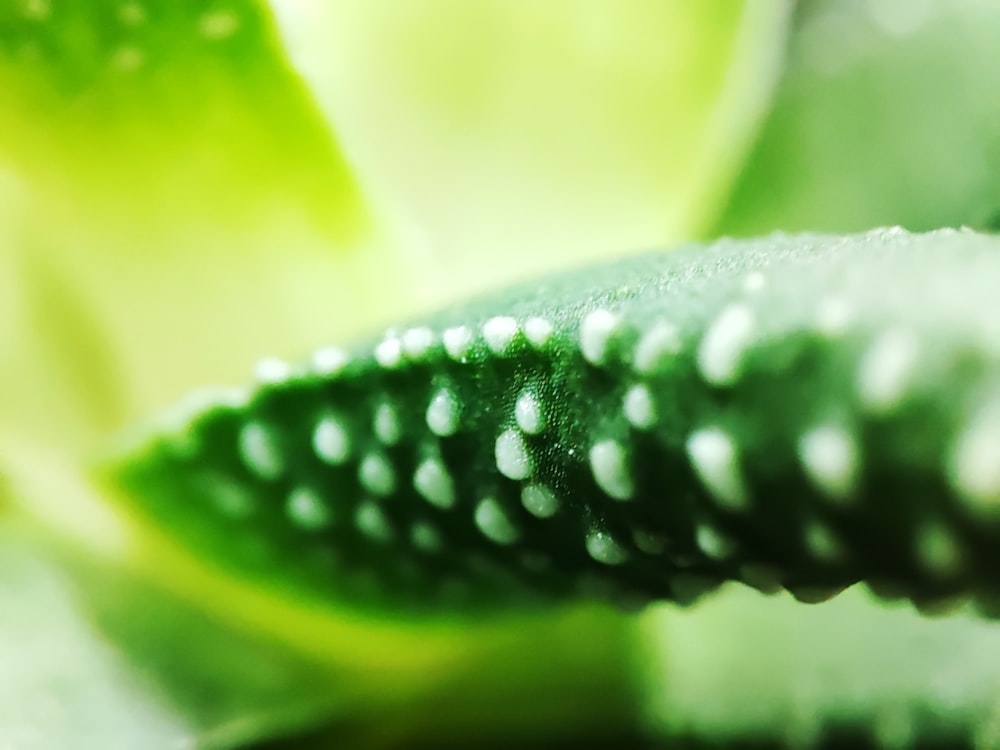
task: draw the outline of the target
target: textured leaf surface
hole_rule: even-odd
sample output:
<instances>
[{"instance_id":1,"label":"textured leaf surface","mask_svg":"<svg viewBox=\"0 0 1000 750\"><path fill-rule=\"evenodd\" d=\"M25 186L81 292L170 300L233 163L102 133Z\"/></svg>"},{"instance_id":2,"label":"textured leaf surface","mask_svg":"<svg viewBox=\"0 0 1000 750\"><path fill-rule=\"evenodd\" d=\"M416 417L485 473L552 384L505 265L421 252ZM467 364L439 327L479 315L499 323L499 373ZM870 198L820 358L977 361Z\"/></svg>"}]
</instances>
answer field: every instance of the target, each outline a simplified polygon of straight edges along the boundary
<instances>
[{"instance_id":1,"label":"textured leaf surface","mask_svg":"<svg viewBox=\"0 0 1000 750\"><path fill-rule=\"evenodd\" d=\"M554 277L396 329L358 348L321 350L302 367L261 361L258 386L193 401L117 463L114 475L132 510L183 542L211 567L307 598L375 611L457 611L585 594L637 601L662 598L688 602L725 579L741 580L766 590L784 586L805 599L823 598L861 578L921 601L971 591L987 604L996 597L1000 422L1000 314L995 310L1000 258L996 241L972 233L944 232L922 235L886 230L854 237L784 236L656 253Z\"/></svg>"}]
</instances>

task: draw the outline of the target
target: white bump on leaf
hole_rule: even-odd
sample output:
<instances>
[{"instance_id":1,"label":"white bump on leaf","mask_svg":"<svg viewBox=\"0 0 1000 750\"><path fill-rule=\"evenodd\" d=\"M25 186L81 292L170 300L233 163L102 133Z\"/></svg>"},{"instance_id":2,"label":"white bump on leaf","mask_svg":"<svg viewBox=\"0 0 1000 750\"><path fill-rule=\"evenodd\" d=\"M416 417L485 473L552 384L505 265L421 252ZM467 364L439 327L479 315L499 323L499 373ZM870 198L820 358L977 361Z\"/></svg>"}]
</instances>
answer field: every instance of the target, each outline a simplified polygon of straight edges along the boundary
<instances>
[{"instance_id":1,"label":"white bump on leaf","mask_svg":"<svg viewBox=\"0 0 1000 750\"><path fill-rule=\"evenodd\" d=\"M831 424L817 426L803 435L798 442L798 455L806 473L815 486L832 499L842 500L849 497L855 488L858 472L858 450L854 439L850 433L842 427Z\"/></svg>"},{"instance_id":2,"label":"white bump on leaf","mask_svg":"<svg viewBox=\"0 0 1000 750\"><path fill-rule=\"evenodd\" d=\"M881 415L887 414L900 405L915 373L919 348L918 340L915 333L907 329L893 328L881 334L863 355L857 374L857 390L862 403L870 412Z\"/></svg>"},{"instance_id":3,"label":"white bump on leaf","mask_svg":"<svg viewBox=\"0 0 1000 750\"><path fill-rule=\"evenodd\" d=\"M527 478L533 471L533 464L526 445L521 434L515 430L509 429L500 434L495 443L495 458L497 467L501 474L513 480L519 480Z\"/></svg>"},{"instance_id":4,"label":"white bump on leaf","mask_svg":"<svg viewBox=\"0 0 1000 750\"><path fill-rule=\"evenodd\" d=\"M374 452L366 455L360 464L358 471L359 482L367 491L379 496L389 496L396 490L396 478L394 469L388 459L381 453Z\"/></svg>"},{"instance_id":5,"label":"white bump on leaf","mask_svg":"<svg viewBox=\"0 0 1000 750\"><path fill-rule=\"evenodd\" d=\"M529 390L524 390L515 403L515 418L519 426L526 434L539 434L546 426L545 416L540 403L533 392Z\"/></svg>"},{"instance_id":6,"label":"white bump on leaf","mask_svg":"<svg viewBox=\"0 0 1000 750\"><path fill-rule=\"evenodd\" d=\"M384 445L393 445L398 442L401 436L401 425L399 415L392 403L385 401L376 406L373 428L376 436Z\"/></svg>"},{"instance_id":7,"label":"white bump on leaf","mask_svg":"<svg viewBox=\"0 0 1000 750\"><path fill-rule=\"evenodd\" d=\"M287 499L287 513L289 517L296 526L309 531L322 529L328 526L332 519L331 512L317 492L309 488L300 486L292 490Z\"/></svg>"},{"instance_id":8,"label":"white bump on leaf","mask_svg":"<svg viewBox=\"0 0 1000 750\"><path fill-rule=\"evenodd\" d=\"M978 411L972 420L958 436L951 449L947 469L949 478L956 491L974 511L1000 516L1000 399Z\"/></svg>"},{"instance_id":9,"label":"white bump on leaf","mask_svg":"<svg viewBox=\"0 0 1000 750\"><path fill-rule=\"evenodd\" d=\"M704 486L721 503L733 509L744 508L747 502L747 493L741 473L737 449L733 441L727 433L718 427L700 429L692 433L687 440L687 451L693 467Z\"/></svg>"},{"instance_id":10,"label":"white bump on leaf","mask_svg":"<svg viewBox=\"0 0 1000 750\"><path fill-rule=\"evenodd\" d=\"M388 337L378 344L374 350L374 357L377 363L384 368L388 369L392 369L396 367L401 363L403 351L400 339L396 337Z\"/></svg>"},{"instance_id":11,"label":"white bump on leaf","mask_svg":"<svg viewBox=\"0 0 1000 750\"><path fill-rule=\"evenodd\" d=\"M257 422L250 422L241 429L239 435L239 450L241 458L249 470L260 478L267 480L277 479L284 471L284 462L275 436L270 429Z\"/></svg>"},{"instance_id":12,"label":"white bump on leaf","mask_svg":"<svg viewBox=\"0 0 1000 750\"><path fill-rule=\"evenodd\" d=\"M430 349L434 343L434 333L429 327L415 327L404 332L402 336L402 348L407 357L414 359L418 359L424 356Z\"/></svg>"},{"instance_id":13,"label":"white bump on leaf","mask_svg":"<svg viewBox=\"0 0 1000 750\"><path fill-rule=\"evenodd\" d=\"M619 317L606 309L598 309L587 314L580 324L579 339L580 350L585 359L592 364L599 365L603 363L606 355L609 341L619 324Z\"/></svg>"},{"instance_id":14,"label":"white bump on leaf","mask_svg":"<svg viewBox=\"0 0 1000 750\"><path fill-rule=\"evenodd\" d=\"M639 374L649 374L654 372L663 362L667 358L675 355L680 352L682 345L679 331L676 325L665 321L661 321L653 326L642 335L636 345L633 355L633 367Z\"/></svg>"},{"instance_id":15,"label":"white bump on leaf","mask_svg":"<svg viewBox=\"0 0 1000 750\"><path fill-rule=\"evenodd\" d=\"M506 316L497 316L487 320L483 325L482 330L483 336L489 349L497 355L503 355L508 352L517 331L517 322L514 318Z\"/></svg>"},{"instance_id":16,"label":"white bump on leaf","mask_svg":"<svg viewBox=\"0 0 1000 750\"><path fill-rule=\"evenodd\" d=\"M321 460L332 465L339 465L343 463L349 458L351 450L351 441L345 426L339 418L332 416L326 416L319 420L314 430L312 442L314 451Z\"/></svg>"},{"instance_id":17,"label":"white bump on leaf","mask_svg":"<svg viewBox=\"0 0 1000 750\"><path fill-rule=\"evenodd\" d=\"M600 488L611 497L617 500L627 500L631 498L634 492L634 485L630 469L625 452L621 445L613 440L606 440L596 443L591 449L589 455L590 464L594 478Z\"/></svg>"},{"instance_id":18,"label":"white bump on leaf","mask_svg":"<svg viewBox=\"0 0 1000 750\"><path fill-rule=\"evenodd\" d=\"M523 488L521 495L522 504L527 511L537 518L548 518L554 515L560 509L560 502L551 489L542 484L529 484Z\"/></svg>"},{"instance_id":19,"label":"white bump on leaf","mask_svg":"<svg viewBox=\"0 0 1000 750\"><path fill-rule=\"evenodd\" d=\"M453 507L455 500L454 484L451 475L439 459L425 459L416 469L413 480L414 486L420 495L432 504L444 510Z\"/></svg>"},{"instance_id":20,"label":"white bump on leaf","mask_svg":"<svg viewBox=\"0 0 1000 750\"><path fill-rule=\"evenodd\" d=\"M312 369L316 374L324 376L332 376L342 371L349 361L349 356L344 350L338 347L325 347L314 352L311 358Z\"/></svg>"},{"instance_id":21,"label":"white bump on leaf","mask_svg":"<svg viewBox=\"0 0 1000 750\"><path fill-rule=\"evenodd\" d=\"M474 338L472 331L466 326L460 326L446 329L442 336L442 341L447 355L452 359L459 362L463 362L472 345Z\"/></svg>"},{"instance_id":22,"label":"white bump on leaf","mask_svg":"<svg viewBox=\"0 0 1000 750\"><path fill-rule=\"evenodd\" d=\"M756 321L753 311L744 304L733 304L724 309L711 325L702 339L697 355L697 361L700 372L709 385L726 386L734 384L740 375L743 358L748 348L753 342L756 331Z\"/></svg>"},{"instance_id":23,"label":"white bump on leaf","mask_svg":"<svg viewBox=\"0 0 1000 750\"><path fill-rule=\"evenodd\" d=\"M519 532L501 506L492 498L488 498L481 501L475 509L474 518L476 524L479 529L486 537L499 544L506 545L514 543L519 537Z\"/></svg>"},{"instance_id":24,"label":"white bump on leaf","mask_svg":"<svg viewBox=\"0 0 1000 750\"><path fill-rule=\"evenodd\" d=\"M524 325L524 333L527 340L535 349L540 350L546 347L553 333L553 325L547 320L540 317L532 317L527 320Z\"/></svg>"},{"instance_id":25,"label":"white bump on leaf","mask_svg":"<svg viewBox=\"0 0 1000 750\"><path fill-rule=\"evenodd\" d=\"M639 384L630 388L625 394L623 406L624 415L630 424L637 429L648 429L654 425L656 417L652 396L647 386Z\"/></svg>"},{"instance_id":26,"label":"white bump on leaf","mask_svg":"<svg viewBox=\"0 0 1000 750\"><path fill-rule=\"evenodd\" d=\"M274 384L283 382L289 379L292 374L292 368L290 364L282 360L275 358L263 358L258 361L254 368L254 376L256 381L262 384Z\"/></svg>"},{"instance_id":27,"label":"white bump on leaf","mask_svg":"<svg viewBox=\"0 0 1000 750\"><path fill-rule=\"evenodd\" d=\"M460 413L460 405L454 393L445 387L435 393L430 402L425 416L426 422L431 432L440 437L452 436L458 428Z\"/></svg>"},{"instance_id":28,"label":"white bump on leaf","mask_svg":"<svg viewBox=\"0 0 1000 750\"><path fill-rule=\"evenodd\" d=\"M607 531L593 530L587 535L585 544L587 551L591 558L598 562L611 566L620 565L628 560L628 552Z\"/></svg>"}]
</instances>

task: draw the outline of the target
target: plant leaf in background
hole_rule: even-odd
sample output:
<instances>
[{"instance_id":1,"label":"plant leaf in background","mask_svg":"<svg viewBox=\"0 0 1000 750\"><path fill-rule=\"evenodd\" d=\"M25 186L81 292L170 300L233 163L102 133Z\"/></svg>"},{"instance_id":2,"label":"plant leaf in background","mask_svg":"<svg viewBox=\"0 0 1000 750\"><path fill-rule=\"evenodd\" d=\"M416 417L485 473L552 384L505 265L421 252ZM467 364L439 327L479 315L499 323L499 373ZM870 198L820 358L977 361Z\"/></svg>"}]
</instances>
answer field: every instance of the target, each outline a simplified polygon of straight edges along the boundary
<instances>
[{"instance_id":1,"label":"plant leaf in background","mask_svg":"<svg viewBox=\"0 0 1000 750\"><path fill-rule=\"evenodd\" d=\"M264 354L292 354L351 335L424 304L539 267L671 240L693 231L732 173L764 111L785 27L786 3L634 3L580 13L494 6L479 13L453 3L415 7L380 32L365 3L338 13L335 26L315 27L340 43L325 45L327 71L337 74L339 88L304 87L285 59L299 56L287 6L280 9L285 47L277 40L266 5L254 2L59 2L55 0L1 0L0 5L0 240L4 314L0 339L0 457L6 501L29 508L37 482L72 511L74 463L108 433L201 384L242 381L248 362ZM192 739L207 728L204 707L175 694L172 701L135 693L136 680L83 626L73 632L41 629L56 611L64 624L78 611L55 569L17 568L17 544L0 572L23 617L4 628L13 634L28 619L41 627L25 648L4 653L4 695L35 695L42 706L57 683L59 710L42 712L24 734L0 725L0 739L15 747L56 748L75 729L78 747L107 747L123 740L119 699L130 693L152 718L148 746ZM582 668L586 685L599 686L607 664L624 677L617 625L595 620L596 656L567 647L564 668ZM480 708L515 693L524 679L554 679L530 673L479 695ZM102 545L119 550L114 527L78 517ZM471 184L461 178L475 154L489 155L488 168ZM567 625L557 619L537 648L555 652ZM41 658L48 637L71 644L58 661ZM108 699L77 706L74 695L92 692L103 684ZM473 75L457 90L447 69L467 69ZM474 690L482 670L473 665L465 679ZM383 156L403 159L401 172L390 171ZM463 45L455 31L466 28L475 43ZM370 210L359 184L379 200ZM369 46L344 39L361 31ZM255 694L235 677L231 689Z\"/></svg>"},{"instance_id":2,"label":"plant leaf in background","mask_svg":"<svg viewBox=\"0 0 1000 750\"><path fill-rule=\"evenodd\" d=\"M601 1L571 2L424 0L393 5L391 13L382 3L328 3L321 0L276 0L274 4L290 53L358 167L360 178L389 220L424 304L453 300L456 282L464 293L537 272L700 235L717 210L766 110L783 53L788 3L766 2L629 0L610 7Z\"/></svg>"},{"instance_id":3,"label":"plant leaf in background","mask_svg":"<svg viewBox=\"0 0 1000 750\"><path fill-rule=\"evenodd\" d=\"M995 44L1000 23L1000 8L995 3L966 0L945 3L897 0L810 0L801 3L790 45L788 63L771 112L713 234L755 235L775 229L853 232L876 226L901 225L913 231L962 225L995 230L1000 203L1000 99L995 92L995 73L1000 67L1000 48Z\"/></svg>"}]
</instances>

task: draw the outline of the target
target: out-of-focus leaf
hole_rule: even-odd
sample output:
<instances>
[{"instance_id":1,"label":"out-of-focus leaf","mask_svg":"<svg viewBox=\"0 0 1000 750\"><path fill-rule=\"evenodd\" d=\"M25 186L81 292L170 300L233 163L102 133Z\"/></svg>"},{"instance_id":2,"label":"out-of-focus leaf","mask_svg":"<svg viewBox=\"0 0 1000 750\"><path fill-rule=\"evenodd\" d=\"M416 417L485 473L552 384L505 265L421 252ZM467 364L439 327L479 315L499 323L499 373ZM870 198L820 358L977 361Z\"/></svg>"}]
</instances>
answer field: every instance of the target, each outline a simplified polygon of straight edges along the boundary
<instances>
[{"instance_id":1,"label":"out-of-focus leaf","mask_svg":"<svg viewBox=\"0 0 1000 750\"><path fill-rule=\"evenodd\" d=\"M302 71L407 252L403 257L426 302L438 302L515 277L700 233L726 189L765 110L782 53L788 3L778 0L754 1L628 0L620 3L429 0L400 4L272 0L295 64Z\"/></svg>"},{"instance_id":2,"label":"out-of-focus leaf","mask_svg":"<svg viewBox=\"0 0 1000 750\"><path fill-rule=\"evenodd\" d=\"M252 0L218 2L3 0L0 6L0 278L5 291L0 336L0 425L76 450L113 426L121 426L200 383L238 379L255 358L269 352L296 352L320 339L341 335L373 317L381 303L392 313L408 298L384 246L371 244L372 222L357 183L329 130L274 37L268 8ZM377 277L386 296L382 301L357 279Z\"/></svg>"},{"instance_id":3,"label":"out-of-focus leaf","mask_svg":"<svg viewBox=\"0 0 1000 750\"><path fill-rule=\"evenodd\" d=\"M94 749L101 747L144 748L151 750L179 750L190 747L192 728L170 706L121 661L112 648L86 627L62 575L28 548L5 527L0 530L0 718L0 746L14 750L58 750L71 747Z\"/></svg>"},{"instance_id":4,"label":"out-of-focus leaf","mask_svg":"<svg viewBox=\"0 0 1000 750\"><path fill-rule=\"evenodd\" d=\"M728 205L713 233L751 236L776 229L850 232L883 225L901 225L915 231L964 224L978 228L995 228L1000 204L1000 98L996 93L996 72L1000 67L1000 5L980 0L946 2L806 0L800 3L786 70L774 106Z\"/></svg>"},{"instance_id":5,"label":"out-of-focus leaf","mask_svg":"<svg viewBox=\"0 0 1000 750\"><path fill-rule=\"evenodd\" d=\"M363 215L361 199L345 161L274 39L268 10L255 0L139 0L80 2L69 0L4 0L0 5L0 161L12 166L33 189L48 222L125 225L253 216L253 211L276 208L300 210L349 237ZM130 247L130 253L144 253L143 247Z\"/></svg>"},{"instance_id":6,"label":"out-of-focus leaf","mask_svg":"<svg viewBox=\"0 0 1000 750\"><path fill-rule=\"evenodd\" d=\"M676 747L682 738L695 741L694 747L996 747L1000 739L997 662L1000 657L1000 631L963 606L943 618L926 617L901 602L890 605L859 585L822 604L803 605L785 594L766 598L746 588L730 587L686 613L667 606L650 609L643 616L648 658L641 670L647 678L648 716L652 732L663 739L663 748Z\"/></svg>"}]
</instances>

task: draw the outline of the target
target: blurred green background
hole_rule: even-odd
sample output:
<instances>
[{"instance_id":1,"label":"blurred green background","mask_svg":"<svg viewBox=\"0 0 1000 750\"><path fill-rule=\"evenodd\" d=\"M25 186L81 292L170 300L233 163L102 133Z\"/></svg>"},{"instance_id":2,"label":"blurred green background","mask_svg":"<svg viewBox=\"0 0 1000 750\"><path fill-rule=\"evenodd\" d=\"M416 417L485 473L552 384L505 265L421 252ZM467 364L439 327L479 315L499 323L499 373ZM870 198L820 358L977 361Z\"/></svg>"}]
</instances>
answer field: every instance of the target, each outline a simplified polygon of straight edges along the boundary
<instances>
[{"instance_id":1,"label":"blurred green background","mask_svg":"<svg viewBox=\"0 0 1000 750\"><path fill-rule=\"evenodd\" d=\"M631 616L586 609L509 623L488 647L469 635L468 661L403 684L360 667L350 674L326 674L286 644L223 629L190 605L129 576L130 549L121 529L80 500L79 467L114 434L202 385L244 382L259 356L292 357L519 278L679 241L802 230L847 232L894 224L915 230L964 225L991 231L1000 217L999 5L981 0L745 0L627 0L621 3L428 0L372 3L311 0L0 0L0 500L8 512L0 534L0 748L165 748L243 745L271 733L295 736L271 747L391 747L575 742L582 736L635 745L679 732L695 743L712 739L708 727L738 724L736 701L691 689L705 715L677 730L677 704L698 715L669 685L721 661L737 618L824 641L823 624L844 617L876 638L884 613L857 594L825 618L735 592L692 612L663 609ZM898 626L934 653L959 640L985 654L997 648L989 630L959 616L927 633L921 621ZM58 497L60 542L28 521L42 497ZM706 651L676 667L662 656L694 642ZM732 679L736 687L763 684L752 664ZM312 734L316 717L332 723Z\"/></svg>"}]
</instances>

